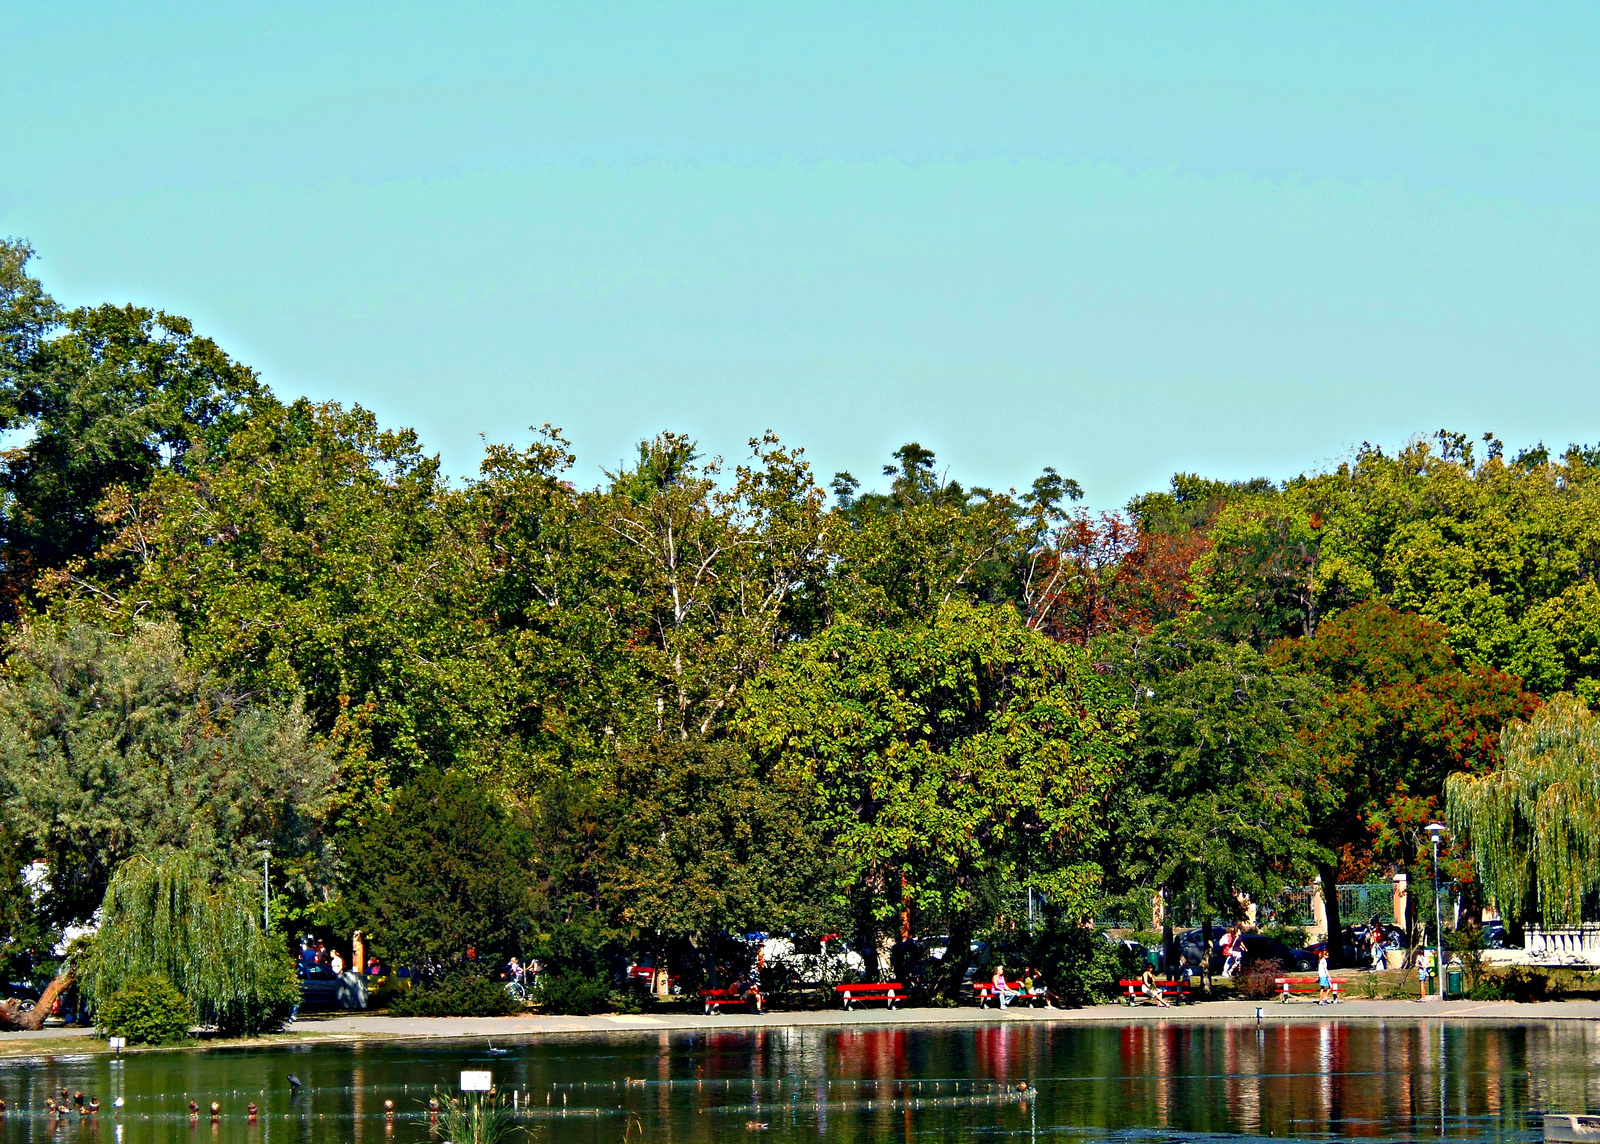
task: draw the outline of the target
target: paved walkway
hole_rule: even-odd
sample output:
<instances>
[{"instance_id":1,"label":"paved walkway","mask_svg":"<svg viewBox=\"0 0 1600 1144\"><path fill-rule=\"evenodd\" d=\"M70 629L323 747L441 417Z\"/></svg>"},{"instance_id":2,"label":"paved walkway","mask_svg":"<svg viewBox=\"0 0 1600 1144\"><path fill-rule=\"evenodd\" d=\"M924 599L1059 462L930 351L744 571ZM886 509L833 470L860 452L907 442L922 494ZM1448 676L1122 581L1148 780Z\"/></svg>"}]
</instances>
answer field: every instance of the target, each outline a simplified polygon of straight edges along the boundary
<instances>
[{"instance_id":1,"label":"paved walkway","mask_svg":"<svg viewBox=\"0 0 1600 1144\"><path fill-rule=\"evenodd\" d=\"M1254 1023L1259 1007L1262 1023L1339 1019L1404 1021L1437 1020L1527 1024L1558 1020L1600 1020L1600 1001L1572 1001L1535 1004L1459 1001L1342 1001L1330 1008L1307 1001L1230 1002L1161 1007L1108 1005L1066 1010L949 1008L871 1009L767 1013L597 1015L585 1017L541 1016L494 1018L395 1018L368 1013L306 1014L294 1023L286 1040L298 1042L404 1038L504 1039L508 1044L546 1035L660 1031L720 1030L798 1026L961 1026L1005 1024ZM19 1051L18 1041L89 1037L92 1029L55 1027L35 1032L0 1032L0 1045Z\"/></svg>"},{"instance_id":2,"label":"paved walkway","mask_svg":"<svg viewBox=\"0 0 1600 1144\"><path fill-rule=\"evenodd\" d=\"M1201 1003L1162 1009L1151 1006L1103 1005L1080 1009L1047 1010L1013 1007L1003 1012L975 1007L837 1010L754 1014L730 1012L709 1016L694 1014L601 1015L586 1017L535 1016L500 1018L391 1018L379 1015L349 1014L304 1017L293 1026L298 1034L355 1039L364 1036L525 1038L539 1035L631 1031L714 1030L794 1026L973 1025L1002 1023L1115 1024L1154 1022L1201 1023L1255 1021L1258 1006L1263 1022L1339 1019L1417 1020L1421 1019L1474 1020L1520 1023L1554 1020L1600 1020L1600 1002L1580 1001L1534 1004L1503 1002L1340 1001L1336 1006L1320 1006L1310 1001Z\"/></svg>"}]
</instances>

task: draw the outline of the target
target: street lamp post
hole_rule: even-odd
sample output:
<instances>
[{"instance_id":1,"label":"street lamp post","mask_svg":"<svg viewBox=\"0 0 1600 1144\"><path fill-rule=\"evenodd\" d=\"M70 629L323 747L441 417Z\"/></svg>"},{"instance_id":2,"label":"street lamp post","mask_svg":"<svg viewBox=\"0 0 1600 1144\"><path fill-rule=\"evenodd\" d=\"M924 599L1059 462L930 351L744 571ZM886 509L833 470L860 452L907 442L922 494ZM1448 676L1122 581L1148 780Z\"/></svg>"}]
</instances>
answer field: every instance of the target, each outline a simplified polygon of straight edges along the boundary
<instances>
[{"instance_id":1,"label":"street lamp post","mask_svg":"<svg viewBox=\"0 0 1600 1144\"><path fill-rule=\"evenodd\" d=\"M1442 906L1439 895L1439 850L1442 837L1447 833L1447 829L1440 823L1431 823L1425 829L1432 843L1433 857L1433 887L1435 902L1436 924L1436 964L1435 968L1439 999L1445 1000L1444 966L1442 939Z\"/></svg>"}]
</instances>

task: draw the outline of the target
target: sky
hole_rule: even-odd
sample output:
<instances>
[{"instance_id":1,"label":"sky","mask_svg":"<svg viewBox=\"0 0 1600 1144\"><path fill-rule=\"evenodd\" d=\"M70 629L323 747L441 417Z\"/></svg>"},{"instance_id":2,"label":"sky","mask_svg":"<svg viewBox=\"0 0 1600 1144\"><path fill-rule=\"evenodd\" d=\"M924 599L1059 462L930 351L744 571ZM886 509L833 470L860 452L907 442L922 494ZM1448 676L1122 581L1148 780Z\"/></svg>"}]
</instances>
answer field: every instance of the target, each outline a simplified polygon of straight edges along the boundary
<instances>
[{"instance_id":1,"label":"sky","mask_svg":"<svg viewBox=\"0 0 1600 1144\"><path fill-rule=\"evenodd\" d=\"M1391 447L1443 427L1523 445L1600 439L1600 4L914 3L173 4L0 5L0 232L33 242L36 272L63 303L135 302L186 315L283 395L363 404L391 425L413 425L454 475L474 472L484 440L522 444L546 421L565 429L588 483L658 430L684 431L734 461L764 429L805 447L822 481L847 468L871 487L893 448L917 439L966 484L1025 487L1045 464L1081 481L1092 506L1111 509L1179 472L1280 479L1335 463L1364 441Z\"/></svg>"}]
</instances>

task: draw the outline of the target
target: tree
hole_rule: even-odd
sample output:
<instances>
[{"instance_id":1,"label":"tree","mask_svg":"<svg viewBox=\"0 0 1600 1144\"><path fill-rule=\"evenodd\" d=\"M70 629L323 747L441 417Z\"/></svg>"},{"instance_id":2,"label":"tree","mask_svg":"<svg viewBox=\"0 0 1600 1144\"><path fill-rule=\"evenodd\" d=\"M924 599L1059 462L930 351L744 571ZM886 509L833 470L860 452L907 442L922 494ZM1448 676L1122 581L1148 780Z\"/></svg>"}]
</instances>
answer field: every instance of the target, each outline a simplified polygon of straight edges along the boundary
<instances>
[{"instance_id":1,"label":"tree","mask_svg":"<svg viewBox=\"0 0 1600 1144\"><path fill-rule=\"evenodd\" d=\"M897 464L882 469L891 482L889 493L858 493L859 483L847 472L835 476L838 560L829 596L835 611L862 623L885 626L930 622L953 599L1021 603L1022 584L1033 566L1033 545L1042 544L1052 522L1060 519L1060 502L1082 497L1078 483L1048 468L1024 498L945 480L934 468L935 453L912 441L893 453Z\"/></svg>"},{"instance_id":2,"label":"tree","mask_svg":"<svg viewBox=\"0 0 1600 1144\"><path fill-rule=\"evenodd\" d=\"M467 774L429 768L397 792L388 811L377 816L348 843L346 889L335 913L345 928L364 930L385 960L408 965L427 976L462 960L472 948L484 962L518 952L529 925L528 834L499 802Z\"/></svg>"},{"instance_id":3,"label":"tree","mask_svg":"<svg viewBox=\"0 0 1600 1144\"><path fill-rule=\"evenodd\" d=\"M626 617L643 636L638 649L656 684L657 734L706 735L721 721L742 684L761 670L783 644L816 620L829 547L821 494L800 451L785 449L774 434L750 442L753 463L736 468L731 489L719 489L720 461L699 464L692 441L669 433L641 445L637 468L611 475L611 489L597 508L620 543L615 562L630 573L635 593Z\"/></svg>"},{"instance_id":4,"label":"tree","mask_svg":"<svg viewBox=\"0 0 1600 1144\"><path fill-rule=\"evenodd\" d=\"M963 967L983 883L1034 886L1074 918L1088 913L1101 875L1094 859L1105 834L1105 802L1133 732L1132 715L1111 684L1094 673L1083 650L1055 643L1025 629L1011 608L945 604L933 624L883 630L844 620L790 651L748 691L740 729L780 767L801 774L816 790L819 829L845 865L840 890L878 925L900 913L902 937L912 928L911 910L949 921L951 938L946 966ZM960 986L959 968L944 981L946 991Z\"/></svg>"},{"instance_id":5,"label":"tree","mask_svg":"<svg viewBox=\"0 0 1600 1144\"><path fill-rule=\"evenodd\" d=\"M1481 774L1453 773L1447 781L1448 817L1453 829L1469 841L1474 862L1488 896L1512 927L1537 919L1547 926L1575 925L1591 917L1600 900L1600 725L1580 698L1560 694L1526 720L1510 722L1501 736L1501 766Z\"/></svg>"},{"instance_id":6,"label":"tree","mask_svg":"<svg viewBox=\"0 0 1600 1144\"><path fill-rule=\"evenodd\" d=\"M686 937L702 950L717 933L768 930L819 933L831 928L836 857L826 846L812 819L813 790L798 774L763 767L737 742L671 738L620 751L614 792L620 820L608 839L610 858L602 892L618 908L621 921L668 938Z\"/></svg>"},{"instance_id":7,"label":"tree","mask_svg":"<svg viewBox=\"0 0 1600 1144\"><path fill-rule=\"evenodd\" d=\"M1324 887L1336 885L1340 869L1358 874L1379 861L1415 862L1420 828L1440 813L1446 777L1456 772L1483 773L1497 764L1500 729L1510 720L1530 714L1538 702L1515 677L1487 666L1458 664L1443 626L1377 603L1364 603L1327 620L1310 639L1283 641L1272 648L1269 660L1325 679L1326 721L1303 726L1302 735L1316 759L1315 839L1338 860L1325 863L1320 872ZM1339 926L1336 895L1328 894L1330 927Z\"/></svg>"},{"instance_id":8,"label":"tree","mask_svg":"<svg viewBox=\"0 0 1600 1144\"><path fill-rule=\"evenodd\" d=\"M49 868L48 888L40 907L57 923L83 923L100 904L113 869L134 854L181 847L214 877L255 868L257 842L268 842L289 861L315 854L335 774L330 758L314 740L309 722L293 702L252 702L192 665L172 624L138 622L123 634L85 623L38 620L13 632L0 684L0 792L15 829Z\"/></svg>"},{"instance_id":9,"label":"tree","mask_svg":"<svg viewBox=\"0 0 1600 1144\"><path fill-rule=\"evenodd\" d=\"M1311 812L1317 789L1314 760L1303 740L1325 719L1318 682L1293 669L1273 664L1247 644L1216 643L1167 625L1146 638L1130 632L1102 642L1096 652L1128 690L1138 717L1139 738L1111 802L1108 869L1114 872L1113 889L1123 892L1162 890L1170 900L1187 899L1200 909L1206 927L1214 913L1235 916L1242 893L1259 902L1272 900L1286 884L1299 883L1330 857L1311 837Z\"/></svg>"},{"instance_id":10,"label":"tree","mask_svg":"<svg viewBox=\"0 0 1600 1144\"><path fill-rule=\"evenodd\" d=\"M96 508L112 490L142 491L159 470L185 470L190 452L198 447L217 450L247 418L276 404L253 371L232 361L212 340L196 335L188 320L140 307L90 306L62 313L25 270L31 248L8 242L0 252L0 431L26 431L26 441L0 458L0 547L5 551L0 595L11 612L40 574L94 555L113 532Z\"/></svg>"},{"instance_id":11,"label":"tree","mask_svg":"<svg viewBox=\"0 0 1600 1144\"><path fill-rule=\"evenodd\" d=\"M216 876L210 862L180 849L135 855L117 867L102 905L102 921L78 977L91 1003L103 1004L132 979L155 976L167 980L186 997L203 1023L214 1024L228 1035L252 1035L280 1028L299 1000L299 987L288 951L261 930L261 887L249 877Z\"/></svg>"}]
</instances>

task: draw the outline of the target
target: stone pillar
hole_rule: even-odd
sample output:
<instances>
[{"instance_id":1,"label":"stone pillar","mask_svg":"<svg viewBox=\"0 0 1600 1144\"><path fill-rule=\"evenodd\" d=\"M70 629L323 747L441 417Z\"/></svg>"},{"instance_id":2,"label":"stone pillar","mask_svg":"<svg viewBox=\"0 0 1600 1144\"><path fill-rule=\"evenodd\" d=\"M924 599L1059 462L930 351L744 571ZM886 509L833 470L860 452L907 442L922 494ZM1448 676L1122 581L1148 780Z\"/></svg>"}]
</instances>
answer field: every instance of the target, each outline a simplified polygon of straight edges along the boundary
<instances>
[{"instance_id":1,"label":"stone pillar","mask_svg":"<svg viewBox=\"0 0 1600 1144\"><path fill-rule=\"evenodd\" d=\"M356 973L364 975L366 971L366 952L364 936L361 930L356 930L352 935L351 941L352 961L351 970Z\"/></svg>"},{"instance_id":2,"label":"stone pillar","mask_svg":"<svg viewBox=\"0 0 1600 1144\"><path fill-rule=\"evenodd\" d=\"M1163 890L1157 889L1153 894L1151 899L1152 915L1152 928L1158 930L1162 929L1165 923L1166 904Z\"/></svg>"},{"instance_id":3,"label":"stone pillar","mask_svg":"<svg viewBox=\"0 0 1600 1144\"><path fill-rule=\"evenodd\" d=\"M1328 929L1327 904L1319 875L1313 883L1311 889L1311 903L1312 924L1308 936L1312 942L1320 941L1329 936Z\"/></svg>"},{"instance_id":4,"label":"stone pillar","mask_svg":"<svg viewBox=\"0 0 1600 1144\"><path fill-rule=\"evenodd\" d=\"M1393 875L1392 916L1393 924L1409 933L1409 908L1408 877L1406 873L1400 872Z\"/></svg>"}]
</instances>

